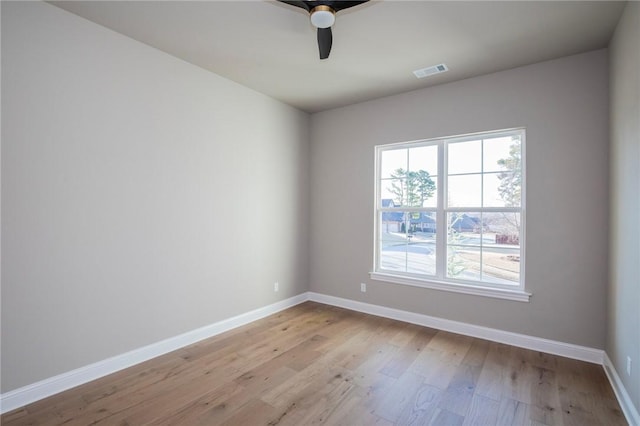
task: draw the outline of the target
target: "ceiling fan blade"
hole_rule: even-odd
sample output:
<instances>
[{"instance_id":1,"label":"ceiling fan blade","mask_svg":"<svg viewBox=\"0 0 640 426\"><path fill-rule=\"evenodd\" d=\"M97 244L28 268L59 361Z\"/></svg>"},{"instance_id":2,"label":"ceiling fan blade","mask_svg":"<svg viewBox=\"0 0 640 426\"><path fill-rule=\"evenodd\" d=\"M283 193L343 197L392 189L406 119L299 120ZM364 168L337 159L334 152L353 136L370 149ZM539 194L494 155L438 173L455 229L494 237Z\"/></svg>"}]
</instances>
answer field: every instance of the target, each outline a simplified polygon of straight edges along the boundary
<instances>
[{"instance_id":1,"label":"ceiling fan blade","mask_svg":"<svg viewBox=\"0 0 640 426\"><path fill-rule=\"evenodd\" d=\"M331 27L326 28L318 28L317 35L319 50L320 59L324 59L328 58L331 50L332 44L332 34Z\"/></svg>"},{"instance_id":2,"label":"ceiling fan blade","mask_svg":"<svg viewBox=\"0 0 640 426\"><path fill-rule=\"evenodd\" d=\"M291 0L277 0L280 2L294 6L301 8L309 12L311 10L311 6L308 2L300 0L299 1Z\"/></svg>"},{"instance_id":3,"label":"ceiling fan blade","mask_svg":"<svg viewBox=\"0 0 640 426\"><path fill-rule=\"evenodd\" d=\"M295 0L277 0L280 2L307 10L310 14L313 27L317 27L317 36L319 51L319 55L321 60L328 58L332 47L332 32L331 27L321 28L327 25L332 25L336 12L356 6L369 1L369 0L340 1L334 0L313 0L309 1ZM326 14L330 14L334 16L329 16L331 23L325 22L328 20L322 19L313 20L317 12L319 18L327 18Z\"/></svg>"},{"instance_id":4,"label":"ceiling fan blade","mask_svg":"<svg viewBox=\"0 0 640 426\"><path fill-rule=\"evenodd\" d=\"M360 4L368 2L370 0L362 0L360 1L333 1L330 6L337 12L348 8L356 6Z\"/></svg>"}]
</instances>

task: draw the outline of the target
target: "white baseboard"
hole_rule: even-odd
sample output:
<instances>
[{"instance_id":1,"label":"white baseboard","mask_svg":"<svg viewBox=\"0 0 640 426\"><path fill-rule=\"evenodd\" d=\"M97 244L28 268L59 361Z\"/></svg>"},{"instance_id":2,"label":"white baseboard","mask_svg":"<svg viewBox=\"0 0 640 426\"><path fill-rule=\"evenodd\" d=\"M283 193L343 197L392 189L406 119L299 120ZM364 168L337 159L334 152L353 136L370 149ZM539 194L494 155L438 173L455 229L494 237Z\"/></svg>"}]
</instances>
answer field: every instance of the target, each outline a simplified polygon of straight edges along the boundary
<instances>
[{"instance_id":1,"label":"white baseboard","mask_svg":"<svg viewBox=\"0 0 640 426\"><path fill-rule=\"evenodd\" d=\"M230 318L126 353L79 368L8 392L0 395L0 414L10 411L55 394L86 383L186 346L265 317L301 303L308 300L308 294L304 293L288 299Z\"/></svg>"},{"instance_id":2,"label":"white baseboard","mask_svg":"<svg viewBox=\"0 0 640 426\"><path fill-rule=\"evenodd\" d=\"M180 335L74 370L23 387L0 395L0 414L10 411L36 401L148 360L265 317L309 300L356 311L465 335L598 364L603 366L628 422L632 425L640 426L640 416L609 358L603 350L566 343L450 320L312 292L308 292Z\"/></svg>"},{"instance_id":3,"label":"white baseboard","mask_svg":"<svg viewBox=\"0 0 640 426\"><path fill-rule=\"evenodd\" d=\"M615 393L617 399L630 426L640 426L640 416L630 397L606 353L602 350L561 342L494 329L410 312L322 294L309 292L309 300L369 314L402 321L437 329L502 343L533 350L602 365Z\"/></svg>"},{"instance_id":4,"label":"white baseboard","mask_svg":"<svg viewBox=\"0 0 640 426\"><path fill-rule=\"evenodd\" d=\"M603 364L604 351L597 349L535 337L461 322L385 307L317 293L309 292L310 300L365 313L411 323L441 330L511 345L524 348L566 357L598 364Z\"/></svg>"},{"instance_id":5,"label":"white baseboard","mask_svg":"<svg viewBox=\"0 0 640 426\"><path fill-rule=\"evenodd\" d=\"M604 361L604 370L611 384L617 399L621 406L623 412L630 425L635 426L640 426L640 414L634 405L625 387L612 362L605 352Z\"/></svg>"}]
</instances>

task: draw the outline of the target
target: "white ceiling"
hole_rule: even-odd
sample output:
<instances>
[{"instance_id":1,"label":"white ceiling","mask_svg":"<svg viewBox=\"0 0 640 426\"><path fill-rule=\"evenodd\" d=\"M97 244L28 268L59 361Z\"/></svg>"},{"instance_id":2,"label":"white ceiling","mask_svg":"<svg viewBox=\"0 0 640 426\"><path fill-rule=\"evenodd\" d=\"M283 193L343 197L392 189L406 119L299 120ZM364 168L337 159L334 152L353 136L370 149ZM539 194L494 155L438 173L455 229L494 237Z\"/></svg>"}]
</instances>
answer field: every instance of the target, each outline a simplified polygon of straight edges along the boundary
<instances>
[{"instance_id":1,"label":"white ceiling","mask_svg":"<svg viewBox=\"0 0 640 426\"><path fill-rule=\"evenodd\" d=\"M610 1L535 1L374 1L339 12L333 30L333 47L328 60L319 61L315 30L309 22L307 13L301 9L273 1L237 1L55 1L51 3L125 35L306 111L314 112L358 102L600 48L607 46L624 7L624 2ZM450 70L445 73L418 80L411 71L444 62Z\"/></svg>"}]
</instances>

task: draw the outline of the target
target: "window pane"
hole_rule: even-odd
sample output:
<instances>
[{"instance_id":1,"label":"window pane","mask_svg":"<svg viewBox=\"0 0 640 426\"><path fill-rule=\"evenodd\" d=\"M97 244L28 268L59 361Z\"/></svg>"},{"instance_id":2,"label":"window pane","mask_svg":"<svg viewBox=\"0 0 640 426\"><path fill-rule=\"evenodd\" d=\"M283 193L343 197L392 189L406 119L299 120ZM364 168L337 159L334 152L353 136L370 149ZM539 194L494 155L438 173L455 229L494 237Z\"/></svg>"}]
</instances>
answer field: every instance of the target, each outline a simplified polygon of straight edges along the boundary
<instances>
[{"instance_id":1,"label":"window pane","mask_svg":"<svg viewBox=\"0 0 640 426\"><path fill-rule=\"evenodd\" d=\"M409 168L407 174L407 205L417 207L436 207L437 203L436 181L437 182L438 145L413 148L409 149Z\"/></svg>"},{"instance_id":2,"label":"window pane","mask_svg":"<svg viewBox=\"0 0 640 426\"><path fill-rule=\"evenodd\" d=\"M435 276L436 272L436 248L434 243L415 242L410 244L407 248L407 272L411 273Z\"/></svg>"},{"instance_id":3,"label":"window pane","mask_svg":"<svg viewBox=\"0 0 640 426\"><path fill-rule=\"evenodd\" d=\"M381 151L381 169L380 178L389 178L393 176L394 172L401 168L404 171L406 171L408 166L407 163L407 149L398 149L394 150L389 150Z\"/></svg>"},{"instance_id":4,"label":"window pane","mask_svg":"<svg viewBox=\"0 0 640 426\"><path fill-rule=\"evenodd\" d=\"M418 171L422 170L426 171L431 175L436 175L438 171L437 163L438 163L438 145L433 145L431 146L426 146L409 149L409 171Z\"/></svg>"},{"instance_id":5,"label":"window pane","mask_svg":"<svg viewBox=\"0 0 640 426\"><path fill-rule=\"evenodd\" d=\"M518 285L520 276L520 251L498 246L492 247L484 247L482 253L482 281L501 284L505 284Z\"/></svg>"},{"instance_id":6,"label":"window pane","mask_svg":"<svg viewBox=\"0 0 640 426\"><path fill-rule=\"evenodd\" d=\"M406 244L407 240L406 235L406 229L405 212L387 212L381 212L380 230L380 234L379 238L383 241Z\"/></svg>"},{"instance_id":7,"label":"window pane","mask_svg":"<svg viewBox=\"0 0 640 426\"><path fill-rule=\"evenodd\" d=\"M406 252L405 245L399 245L383 241L381 242L380 257L380 269L401 272L406 272Z\"/></svg>"},{"instance_id":8,"label":"window pane","mask_svg":"<svg viewBox=\"0 0 640 426\"><path fill-rule=\"evenodd\" d=\"M421 212L382 212L380 218L380 268L382 269L420 274L435 275L436 238L435 234L436 230L435 213Z\"/></svg>"},{"instance_id":9,"label":"window pane","mask_svg":"<svg viewBox=\"0 0 640 426\"><path fill-rule=\"evenodd\" d=\"M448 207L481 207L481 190L482 174L474 174L472 175L449 176L448 181Z\"/></svg>"},{"instance_id":10,"label":"window pane","mask_svg":"<svg viewBox=\"0 0 640 426\"><path fill-rule=\"evenodd\" d=\"M501 212L499 213L484 213L483 218L483 245L503 246L510 248L519 248L520 232L521 220L520 213L514 212Z\"/></svg>"},{"instance_id":11,"label":"window pane","mask_svg":"<svg viewBox=\"0 0 640 426\"><path fill-rule=\"evenodd\" d=\"M522 169L522 141L520 135L515 135L508 138L501 138L493 140L488 140L485 144L485 159L484 163L485 171L518 171ZM494 141L498 141L496 147L492 146Z\"/></svg>"},{"instance_id":12,"label":"window pane","mask_svg":"<svg viewBox=\"0 0 640 426\"><path fill-rule=\"evenodd\" d=\"M448 143L448 174L473 173L477 173L481 172L482 163L481 146L481 140L472 141L457 143Z\"/></svg>"},{"instance_id":13,"label":"window pane","mask_svg":"<svg viewBox=\"0 0 640 426\"><path fill-rule=\"evenodd\" d=\"M430 177L434 184L433 185L433 191L428 194L425 195L429 195L422 200L422 207L437 207L438 199L438 192L436 184L437 182L437 176L430 176Z\"/></svg>"},{"instance_id":14,"label":"window pane","mask_svg":"<svg viewBox=\"0 0 640 426\"><path fill-rule=\"evenodd\" d=\"M407 214L408 220L408 225L407 266L407 272L431 275L435 275L436 259L436 213L412 212Z\"/></svg>"},{"instance_id":15,"label":"window pane","mask_svg":"<svg viewBox=\"0 0 640 426\"><path fill-rule=\"evenodd\" d=\"M447 246L447 266L446 277L448 278L480 281L480 247Z\"/></svg>"},{"instance_id":16,"label":"window pane","mask_svg":"<svg viewBox=\"0 0 640 426\"><path fill-rule=\"evenodd\" d=\"M380 268L388 270L406 272L406 248L408 241L406 233L406 213L402 212L382 212L380 216L380 227L379 231L380 249Z\"/></svg>"},{"instance_id":17,"label":"window pane","mask_svg":"<svg viewBox=\"0 0 640 426\"><path fill-rule=\"evenodd\" d=\"M435 207L437 203L436 177L431 177L426 171L412 172L406 172L398 170L392 174L393 178L381 180L381 199L382 207L398 207L402 206L421 207Z\"/></svg>"},{"instance_id":18,"label":"window pane","mask_svg":"<svg viewBox=\"0 0 640 426\"><path fill-rule=\"evenodd\" d=\"M499 178L497 173L492 173L483 175L483 192L482 207L505 207L505 202L500 194L499 187L501 182Z\"/></svg>"},{"instance_id":19,"label":"window pane","mask_svg":"<svg viewBox=\"0 0 640 426\"><path fill-rule=\"evenodd\" d=\"M409 233L417 235L423 239L427 238L431 240L435 241L436 223L436 212L409 212L407 215L409 225L408 229Z\"/></svg>"},{"instance_id":20,"label":"window pane","mask_svg":"<svg viewBox=\"0 0 640 426\"><path fill-rule=\"evenodd\" d=\"M521 172L513 172L491 173L483 175L483 207L520 207L521 203Z\"/></svg>"},{"instance_id":21,"label":"window pane","mask_svg":"<svg viewBox=\"0 0 640 426\"><path fill-rule=\"evenodd\" d=\"M485 139L483 143L483 171L488 172L508 170L520 169L520 147L519 136L514 137L508 136L499 138ZM519 161L512 161L517 158Z\"/></svg>"},{"instance_id":22,"label":"window pane","mask_svg":"<svg viewBox=\"0 0 640 426\"><path fill-rule=\"evenodd\" d=\"M416 172L412 171L409 172L407 178L407 201L409 206L418 207L422 207L429 201L432 205L436 200L436 182L433 177L430 176L428 172L421 170Z\"/></svg>"},{"instance_id":23,"label":"window pane","mask_svg":"<svg viewBox=\"0 0 640 426\"><path fill-rule=\"evenodd\" d=\"M406 181L402 179L383 179L381 182L381 207L398 207L406 205Z\"/></svg>"},{"instance_id":24,"label":"window pane","mask_svg":"<svg viewBox=\"0 0 640 426\"><path fill-rule=\"evenodd\" d=\"M447 244L464 245L481 245L481 232L482 228L481 213L477 212L467 212L461 213L459 212L447 213Z\"/></svg>"}]
</instances>

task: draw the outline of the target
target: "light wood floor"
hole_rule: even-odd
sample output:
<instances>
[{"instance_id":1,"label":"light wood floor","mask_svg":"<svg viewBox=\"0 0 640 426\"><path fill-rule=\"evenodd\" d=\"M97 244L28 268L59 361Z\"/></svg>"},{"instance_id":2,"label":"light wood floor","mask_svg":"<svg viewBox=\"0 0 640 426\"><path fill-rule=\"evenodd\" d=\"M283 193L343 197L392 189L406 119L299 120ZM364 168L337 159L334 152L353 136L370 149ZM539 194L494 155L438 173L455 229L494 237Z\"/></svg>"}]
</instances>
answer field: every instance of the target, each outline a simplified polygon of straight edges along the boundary
<instances>
[{"instance_id":1,"label":"light wood floor","mask_svg":"<svg viewBox=\"0 0 640 426\"><path fill-rule=\"evenodd\" d=\"M5 414L1 419L2 425L147 425L393 425L617 425L626 423L601 366L454 334L314 303L308 302L264 319Z\"/></svg>"}]
</instances>

